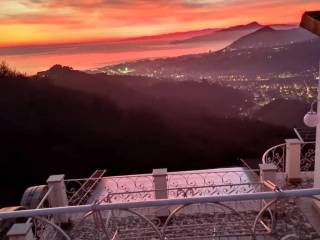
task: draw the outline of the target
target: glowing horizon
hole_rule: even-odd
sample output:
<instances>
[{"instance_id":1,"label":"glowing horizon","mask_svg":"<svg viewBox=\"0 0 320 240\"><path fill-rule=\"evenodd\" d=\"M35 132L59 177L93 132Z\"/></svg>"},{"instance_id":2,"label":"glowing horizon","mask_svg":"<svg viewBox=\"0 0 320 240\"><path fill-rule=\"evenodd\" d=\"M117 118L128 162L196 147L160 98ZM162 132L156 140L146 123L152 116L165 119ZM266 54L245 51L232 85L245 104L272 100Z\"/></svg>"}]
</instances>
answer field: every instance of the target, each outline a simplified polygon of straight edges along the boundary
<instances>
[{"instance_id":1,"label":"glowing horizon","mask_svg":"<svg viewBox=\"0 0 320 240\"><path fill-rule=\"evenodd\" d=\"M2 0L0 11L0 31L3 33L0 40L0 46L9 46L43 44L58 44L97 41L107 39L117 39L146 36L210 28L220 28L249 23L255 21L266 25L280 23L287 24L298 23L304 11L320 8L319 0L262 0L258 2L251 0L173 0L169 1L165 0L152 1L146 0L14 0Z\"/></svg>"}]
</instances>

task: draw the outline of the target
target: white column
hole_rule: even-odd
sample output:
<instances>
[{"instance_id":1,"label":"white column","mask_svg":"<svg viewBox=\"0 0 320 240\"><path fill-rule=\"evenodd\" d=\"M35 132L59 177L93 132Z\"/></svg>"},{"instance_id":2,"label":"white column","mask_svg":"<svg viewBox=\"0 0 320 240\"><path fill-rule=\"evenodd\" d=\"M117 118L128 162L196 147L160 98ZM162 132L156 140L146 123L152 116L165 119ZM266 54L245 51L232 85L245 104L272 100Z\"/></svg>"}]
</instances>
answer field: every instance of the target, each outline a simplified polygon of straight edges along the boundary
<instances>
[{"instance_id":1,"label":"white column","mask_svg":"<svg viewBox=\"0 0 320 240\"><path fill-rule=\"evenodd\" d=\"M153 174L152 172L153 177L155 194L155 199L167 199L168 197L167 177L167 169L165 168L161 169L153 169ZM161 218L163 217L165 219L170 214L170 210L166 207L162 207L160 208L156 208L155 211L155 215Z\"/></svg>"},{"instance_id":2,"label":"white column","mask_svg":"<svg viewBox=\"0 0 320 240\"><path fill-rule=\"evenodd\" d=\"M32 223L17 223L19 224L14 224L10 229L7 234L7 236L9 240L33 240L35 239L32 231Z\"/></svg>"},{"instance_id":3,"label":"white column","mask_svg":"<svg viewBox=\"0 0 320 240\"><path fill-rule=\"evenodd\" d=\"M259 164L260 172L260 177L261 181L270 181L275 184L277 184L277 168L274 164L270 163L271 164Z\"/></svg>"},{"instance_id":4,"label":"white column","mask_svg":"<svg viewBox=\"0 0 320 240\"><path fill-rule=\"evenodd\" d=\"M286 144L286 167L285 169L288 181L292 183L302 182L301 181L301 173L300 169L301 155L301 141L298 139L287 139L285 140Z\"/></svg>"},{"instance_id":5,"label":"white column","mask_svg":"<svg viewBox=\"0 0 320 240\"><path fill-rule=\"evenodd\" d=\"M167 169L165 168L161 169L153 169L153 175L154 183L155 195L155 199L166 199L168 198L167 183Z\"/></svg>"},{"instance_id":6,"label":"white column","mask_svg":"<svg viewBox=\"0 0 320 240\"><path fill-rule=\"evenodd\" d=\"M65 184L64 181L64 175L51 175L48 179L47 181L49 189L52 187L53 188L51 192L48 197L49 198L49 202L51 207L59 207L68 206L68 202ZM61 224L62 223L67 223L68 221L68 215L66 214L62 214L54 216L55 223Z\"/></svg>"}]
</instances>

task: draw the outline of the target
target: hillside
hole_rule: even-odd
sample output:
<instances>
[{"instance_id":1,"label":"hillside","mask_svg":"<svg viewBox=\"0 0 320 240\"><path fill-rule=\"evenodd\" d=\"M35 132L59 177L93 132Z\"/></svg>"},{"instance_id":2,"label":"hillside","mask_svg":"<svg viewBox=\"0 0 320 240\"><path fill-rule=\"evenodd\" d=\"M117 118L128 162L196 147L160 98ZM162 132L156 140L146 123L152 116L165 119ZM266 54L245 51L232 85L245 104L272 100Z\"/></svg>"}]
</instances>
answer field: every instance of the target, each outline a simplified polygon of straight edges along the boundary
<instances>
[{"instance_id":1,"label":"hillside","mask_svg":"<svg viewBox=\"0 0 320 240\"><path fill-rule=\"evenodd\" d=\"M252 33L242 37L230 45L229 48L234 49L264 48L269 47L284 46L290 44L302 42L314 39L317 37L306 30L302 28L297 28L285 30L276 30L268 26L266 26Z\"/></svg>"},{"instance_id":2,"label":"hillside","mask_svg":"<svg viewBox=\"0 0 320 240\"><path fill-rule=\"evenodd\" d=\"M139 108L121 109L109 98L55 86L45 77L27 77L23 75L13 73L6 67L0 66L0 90L1 94L0 109L0 126L1 130L0 141L1 174L0 181L6 183L1 190L7 193L0 197L0 206L4 205L17 204L25 188L45 181L50 174L65 173L68 178L88 176L92 171L98 168L107 168L109 175L150 172L152 168L168 167L170 171L177 170L211 168L238 164L237 157L259 157L269 147L281 141L290 134L286 129L247 119L214 117L203 114L186 117L179 116L168 118L160 112L143 107ZM188 107L180 104L180 111L188 111ZM15 181L7 181L15 173Z\"/></svg>"},{"instance_id":3,"label":"hillside","mask_svg":"<svg viewBox=\"0 0 320 240\"><path fill-rule=\"evenodd\" d=\"M279 99L274 101L263 107L254 113L254 118L258 119L266 123L267 123L279 126L285 126L289 128L300 127L305 127L303 120L304 115L310 110L310 104L296 100L289 100Z\"/></svg>"},{"instance_id":4,"label":"hillside","mask_svg":"<svg viewBox=\"0 0 320 240\"><path fill-rule=\"evenodd\" d=\"M139 108L144 107L161 113L167 115L195 115L204 113L208 115L224 116L237 116L242 111L246 110L252 106L251 95L246 92L213 84L209 84L205 81L201 82L188 81L184 82L177 82L167 79L159 79L136 76L116 76L101 74L88 74L68 68L57 65L46 71L37 75L49 77L54 85L81 91L101 97L107 97L114 101L120 108ZM227 101L230 103L225 106L220 104ZM183 111L180 106L184 106Z\"/></svg>"}]
</instances>

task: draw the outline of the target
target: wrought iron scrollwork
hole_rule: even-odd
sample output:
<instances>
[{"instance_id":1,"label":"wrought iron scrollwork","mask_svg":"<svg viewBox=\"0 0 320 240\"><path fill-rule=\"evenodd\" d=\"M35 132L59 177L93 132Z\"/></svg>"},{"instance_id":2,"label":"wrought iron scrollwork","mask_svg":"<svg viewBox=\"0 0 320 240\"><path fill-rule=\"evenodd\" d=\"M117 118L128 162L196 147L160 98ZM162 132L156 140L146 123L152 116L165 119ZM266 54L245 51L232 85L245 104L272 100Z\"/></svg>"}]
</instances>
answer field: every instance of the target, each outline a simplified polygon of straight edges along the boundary
<instances>
[{"instance_id":1,"label":"wrought iron scrollwork","mask_svg":"<svg viewBox=\"0 0 320 240\"><path fill-rule=\"evenodd\" d=\"M271 148L265 152L262 158L263 163L272 163L276 166L277 166L279 172L285 172L286 150L286 144L281 144ZM315 143L313 142L306 142L301 144L300 163L300 168L302 172L309 171L314 171L315 155Z\"/></svg>"},{"instance_id":2,"label":"wrought iron scrollwork","mask_svg":"<svg viewBox=\"0 0 320 240\"><path fill-rule=\"evenodd\" d=\"M69 236L61 227L54 223L54 217L52 216L48 216L44 217L34 217L32 221L33 221L33 224L34 236L36 240L50 240L57 239L68 240L72 240Z\"/></svg>"},{"instance_id":3,"label":"wrought iron scrollwork","mask_svg":"<svg viewBox=\"0 0 320 240\"><path fill-rule=\"evenodd\" d=\"M124 202L143 201L155 199L154 194L154 186L153 179L152 175L139 175L135 176L115 177L108 177L103 179L104 189L100 195L97 199L97 201L104 202Z\"/></svg>"},{"instance_id":4,"label":"wrought iron scrollwork","mask_svg":"<svg viewBox=\"0 0 320 240\"><path fill-rule=\"evenodd\" d=\"M301 159L300 163L300 167L301 171L314 171L315 157L315 143L313 142L311 143L305 143L301 145L301 154L300 159Z\"/></svg>"},{"instance_id":5,"label":"wrought iron scrollwork","mask_svg":"<svg viewBox=\"0 0 320 240\"><path fill-rule=\"evenodd\" d=\"M273 163L277 168L279 173L280 172L285 172L285 167L286 149L286 144L280 144L271 148L265 152L262 158L262 162L265 163Z\"/></svg>"},{"instance_id":6,"label":"wrought iron scrollwork","mask_svg":"<svg viewBox=\"0 0 320 240\"><path fill-rule=\"evenodd\" d=\"M177 174L168 174L168 184L169 198L186 198L186 197L223 195L232 194L247 193L256 192L260 185L259 181L254 171L226 171L222 172L207 172L199 173Z\"/></svg>"}]
</instances>

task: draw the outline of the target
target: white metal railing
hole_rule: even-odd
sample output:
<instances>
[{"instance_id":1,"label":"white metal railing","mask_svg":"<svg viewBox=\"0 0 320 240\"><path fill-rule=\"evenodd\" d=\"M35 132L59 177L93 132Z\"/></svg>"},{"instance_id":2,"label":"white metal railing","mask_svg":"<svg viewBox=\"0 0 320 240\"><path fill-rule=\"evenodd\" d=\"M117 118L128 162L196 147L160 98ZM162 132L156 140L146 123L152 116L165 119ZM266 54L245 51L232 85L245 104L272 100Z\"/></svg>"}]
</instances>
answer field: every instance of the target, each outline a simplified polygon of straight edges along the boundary
<instances>
[{"instance_id":1,"label":"white metal railing","mask_svg":"<svg viewBox=\"0 0 320 240\"><path fill-rule=\"evenodd\" d=\"M320 188L313 188L311 189L278 191L215 196L157 200L137 202L119 203L96 203L88 205L47 208L42 208L12 212L6 212L0 213L0 219L23 218L44 219L48 216L53 216L61 214L68 214L73 222L73 228L66 233L54 223L47 223L51 226L66 239L88 239L87 231L90 231L91 236L109 236L105 239L121 239L122 236L125 239L208 239L203 236L213 234L218 237L225 236L251 236L254 240L256 235L263 234L271 234L278 219L275 218L276 211L286 211L287 204L281 205L281 201L289 198L308 197L318 200L320 200L313 196L320 195ZM149 208L160 208L163 207L173 207L173 210L166 217L166 222L156 222L148 216L142 214L139 210ZM251 201L266 201L257 211L244 211L238 210L228 203L244 203L251 204ZM192 205L198 205L197 210L203 214L194 214L190 219L186 219L188 216L182 213L184 209ZM132 216L127 216L120 221L119 218L121 211L132 213ZM208 222L203 223L201 218L208 220ZM239 233L239 223L243 229ZM55 238L47 237L48 240Z\"/></svg>"},{"instance_id":2,"label":"white metal railing","mask_svg":"<svg viewBox=\"0 0 320 240\"><path fill-rule=\"evenodd\" d=\"M262 158L262 162L265 163L272 163L277 167L279 172L285 172L286 168L286 143L284 143L272 147L267 150L263 155ZM308 171L313 171L314 169L315 153L315 142L301 142L300 146L301 150L300 155L300 167L301 171L305 172Z\"/></svg>"},{"instance_id":3,"label":"white metal railing","mask_svg":"<svg viewBox=\"0 0 320 240\"><path fill-rule=\"evenodd\" d=\"M260 191L261 182L258 176L259 170L246 170L242 168L237 169L207 170L177 172L168 172L166 178L166 184L160 188L154 185L154 176L149 174L118 176L103 177L100 182L99 186L89 194L91 196L86 203L91 203L96 201L101 202L125 202L140 201L155 200L155 192L166 191L168 198L183 198L201 196L206 196L247 193ZM88 179L70 179L65 181L68 193L74 193L72 186L82 186L80 185Z\"/></svg>"},{"instance_id":4,"label":"white metal railing","mask_svg":"<svg viewBox=\"0 0 320 240\"><path fill-rule=\"evenodd\" d=\"M118 202L133 202L140 201L155 200L155 192L160 191L167 191L169 199L186 198L193 197L206 196L223 195L234 194L247 193L260 192L262 187L262 182L249 182L247 183L231 184L227 184L199 186L193 186L175 187L164 189L157 189L138 191L133 191L127 192L123 191L115 192L110 192L104 195L104 193L96 198L96 202L103 202L107 203Z\"/></svg>"},{"instance_id":5,"label":"white metal railing","mask_svg":"<svg viewBox=\"0 0 320 240\"><path fill-rule=\"evenodd\" d=\"M29 217L28 222L33 222L35 239L87 239L95 236L99 239L103 234L105 239L140 239L144 240L155 239L205 239L209 236L224 237L251 236L253 240L256 235L271 234L274 228L275 212L270 205L290 197L311 197L320 194L320 189L282 191L276 186L267 182L262 182L257 174L258 170L233 169L229 169L175 172L167 173L165 189L157 189L154 184L154 176L150 174L94 178L89 178L90 181L101 181L97 187L98 192L84 205L51 208L45 205L53 187L50 187L48 191L35 209L6 213L0 213L0 219ZM68 217L72 226L72 230L65 232L56 224L61 214ZM156 191L168 191L167 199L155 199L154 195ZM89 179L64 180L66 184L74 182L85 182ZM107 189L105 195L100 190ZM274 192L261 192L268 189ZM110 187L113 182L115 188ZM283 209L288 206L284 204ZM152 198L147 197L149 194Z\"/></svg>"},{"instance_id":6,"label":"white metal railing","mask_svg":"<svg viewBox=\"0 0 320 240\"><path fill-rule=\"evenodd\" d=\"M264 192L250 193L230 195L214 196L202 197L186 198L176 199L166 199L137 202L113 203L92 204L86 205L74 206L60 207L24 210L8 212L0 212L0 219L19 218L26 218L30 217L51 215L58 214L79 213L83 212L111 210L128 209L136 208L155 207L177 205L204 203L229 202L234 201L260 200L302 197L310 197L320 195L320 188L308 188L310 189L288 190L277 192Z\"/></svg>"},{"instance_id":7,"label":"white metal railing","mask_svg":"<svg viewBox=\"0 0 320 240\"><path fill-rule=\"evenodd\" d=\"M202 196L210 196L219 195L234 194L255 192L260 191L260 186L261 184L260 179L258 176L259 170L246 170L244 169L238 170L220 169L220 171L194 171L182 173L180 172L174 172L168 173L167 179L168 193L169 198L189 197Z\"/></svg>"},{"instance_id":8,"label":"white metal railing","mask_svg":"<svg viewBox=\"0 0 320 240\"><path fill-rule=\"evenodd\" d=\"M314 171L315 159L315 142L303 142L301 145L300 165L301 172L302 171L306 172L309 171Z\"/></svg>"},{"instance_id":9,"label":"white metal railing","mask_svg":"<svg viewBox=\"0 0 320 240\"><path fill-rule=\"evenodd\" d=\"M246 170L238 168L240 170L233 170L213 171L205 170L193 172L167 172L167 188L169 192L169 198L180 197L184 196L185 197L200 196L204 192L200 190L212 188L210 191L211 195L218 194L218 191L212 191L214 186L218 190L228 186L230 187L229 193L235 192L236 186L240 184L247 185L253 184L258 186L259 182L257 178L259 170ZM97 201L112 202L117 201L133 201L150 200L155 199L154 192L156 190L162 190L160 189L155 189L154 182L154 176L151 174L138 174L140 175L112 176L100 178L69 179L65 180L68 196L72 196L83 184L85 182L89 180L99 180L100 182L97 192L93 191L96 189L91 189L91 192L86 195L91 197L87 199L87 203ZM105 186L103 190L101 190L101 186Z\"/></svg>"},{"instance_id":10,"label":"white metal railing","mask_svg":"<svg viewBox=\"0 0 320 240\"><path fill-rule=\"evenodd\" d=\"M262 159L262 163L266 164L267 163L272 163L277 167L279 172L284 172L285 170L285 162L286 144L284 143L272 147L270 148L263 154Z\"/></svg>"}]
</instances>

